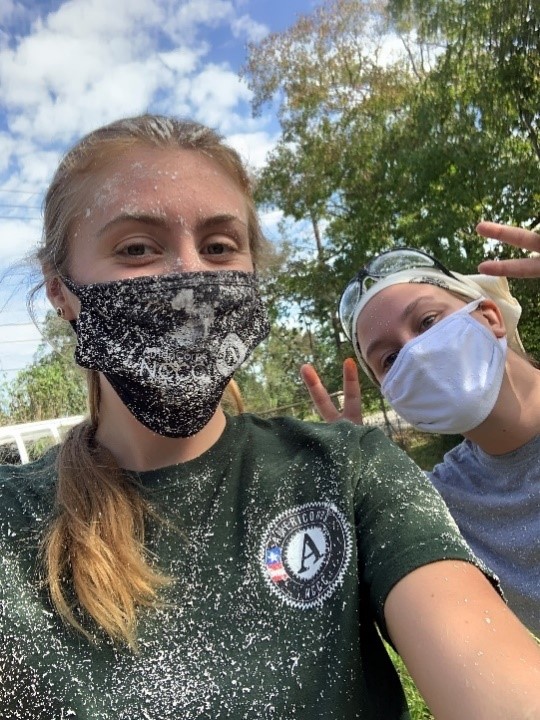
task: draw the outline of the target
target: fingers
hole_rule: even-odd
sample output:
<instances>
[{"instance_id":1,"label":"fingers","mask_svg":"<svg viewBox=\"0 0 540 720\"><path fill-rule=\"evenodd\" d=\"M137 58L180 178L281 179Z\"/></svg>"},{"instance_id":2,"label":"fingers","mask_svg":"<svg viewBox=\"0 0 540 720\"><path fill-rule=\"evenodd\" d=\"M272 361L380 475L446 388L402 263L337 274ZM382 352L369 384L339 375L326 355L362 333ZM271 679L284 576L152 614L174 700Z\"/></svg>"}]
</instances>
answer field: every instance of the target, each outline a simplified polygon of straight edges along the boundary
<instances>
[{"instance_id":1,"label":"fingers","mask_svg":"<svg viewBox=\"0 0 540 720\"><path fill-rule=\"evenodd\" d=\"M343 380L344 404L342 414L337 410L330 396L313 367L308 364L301 366L300 373L316 409L324 421L333 422L339 419L346 419L357 424L362 424L361 397L361 391L357 365L351 357L344 361L343 368Z\"/></svg>"},{"instance_id":2,"label":"fingers","mask_svg":"<svg viewBox=\"0 0 540 720\"><path fill-rule=\"evenodd\" d=\"M495 239L521 248L533 251L540 251L540 235L534 232L521 228L509 226L491 222L484 221L477 224L476 231L484 237Z\"/></svg>"},{"instance_id":3,"label":"fingers","mask_svg":"<svg viewBox=\"0 0 540 720\"><path fill-rule=\"evenodd\" d=\"M485 221L478 224L476 229L478 233L484 237L491 238L534 252L540 252L540 235L525 229ZM527 278L540 277L540 257L535 257L511 260L490 260L480 263L478 267L479 271L486 274L519 278Z\"/></svg>"},{"instance_id":4,"label":"fingers","mask_svg":"<svg viewBox=\"0 0 540 720\"><path fill-rule=\"evenodd\" d=\"M324 421L331 422L338 420L341 416L332 401L327 391L314 368L310 364L306 364L300 367L300 373L316 409Z\"/></svg>"},{"instance_id":5,"label":"fingers","mask_svg":"<svg viewBox=\"0 0 540 720\"><path fill-rule=\"evenodd\" d=\"M481 262L478 266L478 270L482 273L492 275L519 278L535 278L540 277L540 258L529 258L527 259L505 260L498 261L494 260Z\"/></svg>"},{"instance_id":6,"label":"fingers","mask_svg":"<svg viewBox=\"0 0 540 720\"><path fill-rule=\"evenodd\" d=\"M357 424L362 425L361 389L357 365L355 361L351 358L347 358L344 362L343 367L343 382L344 398L343 417Z\"/></svg>"}]
</instances>

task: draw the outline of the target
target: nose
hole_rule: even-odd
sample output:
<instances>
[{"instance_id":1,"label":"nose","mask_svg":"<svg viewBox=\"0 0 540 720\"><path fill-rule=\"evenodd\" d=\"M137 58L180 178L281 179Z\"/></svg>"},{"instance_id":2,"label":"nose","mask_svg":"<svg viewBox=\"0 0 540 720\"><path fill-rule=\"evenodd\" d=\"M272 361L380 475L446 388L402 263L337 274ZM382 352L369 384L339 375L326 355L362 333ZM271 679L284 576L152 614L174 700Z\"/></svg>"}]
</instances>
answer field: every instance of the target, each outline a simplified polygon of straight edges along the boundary
<instances>
[{"instance_id":1,"label":"nose","mask_svg":"<svg viewBox=\"0 0 540 720\"><path fill-rule=\"evenodd\" d=\"M412 330L408 329L403 332L400 338L400 342L401 346L402 347L412 340L419 336L422 333L415 331L413 332Z\"/></svg>"},{"instance_id":2,"label":"nose","mask_svg":"<svg viewBox=\"0 0 540 720\"><path fill-rule=\"evenodd\" d=\"M204 260L200 253L194 238L191 234L181 233L175 240L170 249L168 256L168 261L169 267L166 269L171 272L194 272L204 270L205 266Z\"/></svg>"}]
</instances>

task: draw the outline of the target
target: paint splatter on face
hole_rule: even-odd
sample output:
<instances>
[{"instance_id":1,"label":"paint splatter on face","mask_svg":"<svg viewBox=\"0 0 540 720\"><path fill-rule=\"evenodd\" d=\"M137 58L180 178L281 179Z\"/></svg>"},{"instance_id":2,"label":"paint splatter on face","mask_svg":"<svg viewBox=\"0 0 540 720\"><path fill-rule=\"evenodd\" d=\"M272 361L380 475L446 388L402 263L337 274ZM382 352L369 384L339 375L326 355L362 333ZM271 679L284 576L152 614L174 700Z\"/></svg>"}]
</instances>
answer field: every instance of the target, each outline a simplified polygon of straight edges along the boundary
<instances>
[{"instance_id":1,"label":"paint splatter on face","mask_svg":"<svg viewBox=\"0 0 540 720\"><path fill-rule=\"evenodd\" d=\"M80 284L97 283L131 277L181 272L226 270L253 271L249 240L248 213L245 195L215 161L198 152L185 150L163 150L142 147L135 148L95 175L90 196L85 201L71 235L67 274ZM65 317L71 321L78 315L78 301L71 296Z\"/></svg>"},{"instance_id":2,"label":"paint splatter on face","mask_svg":"<svg viewBox=\"0 0 540 720\"><path fill-rule=\"evenodd\" d=\"M215 412L229 379L258 343L268 335L268 322L258 291L251 257L246 196L214 160L196 151L137 147L119 157L93 176L88 193L71 236L67 270L65 318L71 322L77 334L76 361L84 367L102 372L131 413L150 430L171 437L189 437L203 428Z\"/></svg>"}]
</instances>

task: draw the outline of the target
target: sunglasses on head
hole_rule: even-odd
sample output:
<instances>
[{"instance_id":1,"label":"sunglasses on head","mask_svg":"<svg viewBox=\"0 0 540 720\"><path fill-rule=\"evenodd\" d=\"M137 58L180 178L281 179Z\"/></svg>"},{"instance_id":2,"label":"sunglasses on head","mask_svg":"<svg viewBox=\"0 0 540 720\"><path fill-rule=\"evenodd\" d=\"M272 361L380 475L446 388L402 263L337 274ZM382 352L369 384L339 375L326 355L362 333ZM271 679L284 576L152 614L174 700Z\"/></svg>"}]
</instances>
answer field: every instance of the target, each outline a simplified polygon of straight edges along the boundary
<instances>
[{"instance_id":1,"label":"sunglasses on head","mask_svg":"<svg viewBox=\"0 0 540 720\"><path fill-rule=\"evenodd\" d=\"M348 339L352 340L352 323L355 311L362 296L373 284L385 277L404 270L419 268L428 268L437 269L448 276L453 277L452 273L448 270L435 258L420 250L404 247L401 247L386 251L373 258L361 269L357 273L347 285L340 299L338 312L342 328Z\"/></svg>"}]
</instances>

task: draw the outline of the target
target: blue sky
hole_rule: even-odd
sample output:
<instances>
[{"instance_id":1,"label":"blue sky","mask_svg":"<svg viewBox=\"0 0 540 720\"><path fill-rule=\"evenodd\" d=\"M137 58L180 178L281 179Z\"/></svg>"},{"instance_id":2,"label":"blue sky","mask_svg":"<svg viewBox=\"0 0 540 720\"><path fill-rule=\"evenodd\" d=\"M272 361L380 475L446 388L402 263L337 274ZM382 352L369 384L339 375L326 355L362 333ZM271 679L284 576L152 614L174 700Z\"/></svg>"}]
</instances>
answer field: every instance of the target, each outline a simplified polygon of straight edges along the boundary
<instances>
[{"instance_id":1,"label":"blue sky","mask_svg":"<svg viewBox=\"0 0 540 720\"><path fill-rule=\"evenodd\" d=\"M32 280L29 270L17 265L41 238L41 199L62 152L84 133L118 117L149 111L192 117L219 130L253 167L260 167L277 138L278 128L270 109L256 119L251 117L249 90L237 75L244 61L246 44L292 25L299 14L308 13L318 4L317 0L72 0L68 1L0 0L0 278L0 377L13 378L14 372L31 360L39 340L39 333L32 325L24 307L25 291ZM275 226L275 215L262 218L270 235Z\"/></svg>"}]
</instances>

